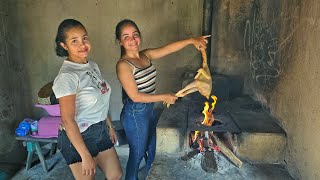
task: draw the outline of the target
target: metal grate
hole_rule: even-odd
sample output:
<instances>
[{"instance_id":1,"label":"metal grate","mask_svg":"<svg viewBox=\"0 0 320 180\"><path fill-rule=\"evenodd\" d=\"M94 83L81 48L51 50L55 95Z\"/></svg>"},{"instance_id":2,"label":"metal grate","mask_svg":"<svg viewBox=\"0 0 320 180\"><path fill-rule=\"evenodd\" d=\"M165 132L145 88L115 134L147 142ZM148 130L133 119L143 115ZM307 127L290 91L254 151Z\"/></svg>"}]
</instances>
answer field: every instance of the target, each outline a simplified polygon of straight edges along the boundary
<instances>
[{"instance_id":1,"label":"metal grate","mask_svg":"<svg viewBox=\"0 0 320 180\"><path fill-rule=\"evenodd\" d=\"M203 104L194 102L188 106L188 115L187 120L188 118L188 123L187 130L190 131L208 131L221 132L225 132L240 133L240 130L233 120L230 114L226 110L226 105L223 103L218 102L214 111L215 122L211 126L207 126L200 124L203 120L204 116L202 113Z\"/></svg>"}]
</instances>

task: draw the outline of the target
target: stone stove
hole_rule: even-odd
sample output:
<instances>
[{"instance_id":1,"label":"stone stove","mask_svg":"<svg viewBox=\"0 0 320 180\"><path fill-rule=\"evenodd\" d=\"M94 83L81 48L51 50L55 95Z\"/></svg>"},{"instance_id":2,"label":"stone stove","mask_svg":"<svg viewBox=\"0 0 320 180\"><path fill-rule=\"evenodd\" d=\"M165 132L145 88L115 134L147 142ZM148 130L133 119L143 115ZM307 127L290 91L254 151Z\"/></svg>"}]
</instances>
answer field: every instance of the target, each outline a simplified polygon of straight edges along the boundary
<instances>
[{"instance_id":1,"label":"stone stove","mask_svg":"<svg viewBox=\"0 0 320 180\"><path fill-rule=\"evenodd\" d=\"M204 118L204 114L202 113L204 105L204 102L209 102L209 105L212 101L213 100L210 101L203 97L197 92L190 97L188 105L186 118L187 120L187 132L194 131L209 131L215 133L226 133L226 132L234 134L235 133L240 133L241 131L240 129L235 122L228 109L229 109L229 101L222 98L220 98L224 100L218 100L213 111L214 121L212 125L213 126L206 126L201 124Z\"/></svg>"},{"instance_id":2,"label":"stone stove","mask_svg":"<svg viewBox=\"0 0 320 180\"><path fill-rule=\"evenodd\" d=\"M227 111L225 105L224 106L225 103L218 102L215 109L213 114L215 119L212 125L213 126L205 126L200 123L203 121L204 116L202 113L203 107L204 105L200 103L192 103L192 104L188 106L188 110L187 121L188 121L187 126L187 131L204 131L223 132L240 133L240 130L233 120L231 116Z\"/></svg>"}]
</instances>

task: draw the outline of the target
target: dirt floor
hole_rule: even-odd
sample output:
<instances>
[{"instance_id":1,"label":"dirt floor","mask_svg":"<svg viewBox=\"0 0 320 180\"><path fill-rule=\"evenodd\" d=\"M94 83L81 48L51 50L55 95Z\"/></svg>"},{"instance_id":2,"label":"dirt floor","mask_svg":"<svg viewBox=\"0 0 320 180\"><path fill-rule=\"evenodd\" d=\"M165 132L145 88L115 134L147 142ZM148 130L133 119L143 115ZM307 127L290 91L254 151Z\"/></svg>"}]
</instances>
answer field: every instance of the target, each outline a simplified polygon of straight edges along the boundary
<instances>
[{"instance_id":1,"label":"dirt floor","mask_svg":"<svg viewBox=\"0 0 320 180\"><path fill-rule=\"evenodd\" d=\"M286 169L280 165L260 164L256 164L244 163L240 169L235 166L228 161L222 154L215 153L215 156L218 168L218 171L214 173L208 173L202 169L201 164L201 154L199 154L187 161L180 160L180 157L164 156L158 156L155 161L153 165L152 169L147 179L150 180L170 180L174 179L181 180L210 180L214 179L233 180L271 180L292 180Z\"/></svg>"},{"instance_id":2,"label":"dirt floor","mask_svg":"<svg viewBox=\"0 0 320 180\"><path fill-rule=\"evenodd\" d=\"M174 156L162 155L157 156L147 179L150 180L197 180L210 180L214 179L233 180L247 179L262 180L275 180L279 179L284 180L292 180L285 168L279 165L252 164L248 163L244 163L241 169L237 168L232 164L221 154L215 153L216 162L219 170L215 173L206 173L201 167L201 154L199 154L187 161L183 161L180 156ZM49 170L50 171L45 173L40 163L35 165L27 171L23 167L11 180L47 180L74 179L70 170L66 164L60 153L58 153L52 157L46 159ZM122 168L125 173L126 164L128 157L128 147L126 146L116 148L119 155ZM145 179L146 177L144 170L144 163L142 163L139 175L139 179ZM96 180L104 179L102 172L97 169Z\"/></svg>"},{"instance_id":3,"label":"dirt floor","mask_svg":"<svg viewBox=\"0 0 320 180\"><path fill-rule=\"evenodd\" d=\"M65 179L66 180L70 180L74 179L74 178L70 169L67 165L61 154L61 153L58 152L53 156L46 159L47 167L48 165L49 172L45 172L43 169L42 165L39 163L33 166L28 170L26 172L25 168L22 169L13 176L11 180L61 180ZM121 165L124 173L125 173L126 163L128 159L129 150L127 145L119 147L116 147L117 152L119 156ZM144 161L142 161L140 170L139 175L139 179L145 179L146 175L145 171L144 170ZM97 180L103 180L105 179L103 173L98 169L97 168L96 179ZM122 179L124 180L124 175Z\"/></svg>"}]
</instances>

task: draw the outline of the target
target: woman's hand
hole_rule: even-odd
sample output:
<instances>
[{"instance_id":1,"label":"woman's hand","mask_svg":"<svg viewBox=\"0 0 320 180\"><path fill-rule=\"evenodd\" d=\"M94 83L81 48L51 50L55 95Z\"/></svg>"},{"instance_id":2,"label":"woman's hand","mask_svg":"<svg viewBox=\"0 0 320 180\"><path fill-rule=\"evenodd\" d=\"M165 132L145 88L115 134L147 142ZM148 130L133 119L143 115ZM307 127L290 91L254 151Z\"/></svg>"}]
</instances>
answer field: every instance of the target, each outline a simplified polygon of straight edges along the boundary
<instances>
[{"instance_id":1,"label":"woman's hand","mask_svg":"<svg viewBox=\"0 0 320 180\"><path fill-rule=\"evenodd\" d=\"M91 176L95 175L96 171L96 163L95 161L90 154L88 154L83 157L82 158L82 174L86 176Z\"/></svg>"},{"instance_id":2,"label":"woman's hand","mask_svg":"<svg viewBox=\"0 0 320 180\"><path fill-rule=\"evenodd\" d=\"M113 127L109 127L109 135L112 142L114 145L117 141L117 136L115 132L115 129Z\"/></svg>"},{"instance_id":3,"label":"woman's hand","mask_svg":"<svg viewBox=\"0 0 320 180\"><path fill-rule=\"evenodd\" d=\"M175 94L169 93L168 94L164 94L164 100L163 100L165 104L174 104L175 102L178 98Z\"/></svg>"},{"instance_id":4,"label":"woman's hand","mask_svg":"<svg viewBox=\"0 0 320 180\"><path fill-rule=\"evenodd\" d=\"M207 36L203 36L192 38L193 45L194 45L196 49L200 50L202 49L206 49L207 46L206 45L208 42L207 38L211 37L211 35L205 35Z\"/></svg>"}]
</instances>

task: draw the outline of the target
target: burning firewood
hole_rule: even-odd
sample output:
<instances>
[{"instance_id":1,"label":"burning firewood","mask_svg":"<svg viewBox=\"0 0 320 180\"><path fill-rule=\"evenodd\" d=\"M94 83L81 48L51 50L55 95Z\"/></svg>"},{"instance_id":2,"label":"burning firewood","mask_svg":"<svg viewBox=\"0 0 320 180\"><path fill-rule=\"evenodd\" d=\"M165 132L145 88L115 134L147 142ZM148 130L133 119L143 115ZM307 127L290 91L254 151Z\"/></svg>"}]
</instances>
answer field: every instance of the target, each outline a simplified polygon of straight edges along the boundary
<instances>
[{"instance_id":1,"label":"burning firewood","mask_svg":"<svg viewBox=\"0 0 320 180\"><path fill-rule=\"evenodd\" d=\"M190 159L196 155L197 153L201 153L202 154L201 159L201 167L207 172L215 173L218 169L216 161L214 155L214 151L216 151L219 149L214 149L213 147L213 143L209 135L210 133L210 135L212 134L207 131L203 132L195 131L194 137L192 136L189 137L192 138L192 142L197 144L199 147L196 149L195 149L182 157L180 158L185 161L186 161Z\"/></svg>"},{"instance_id":2,"label":"burning firewood","mask_svg":"<svg viewBox=\"0 0 320 180\"><path fill-rule=\"evenodd\" d=\"M201 160L201 165L202 169L209 173L214 173L218 171L218 169L214 154L214 151L206 151L202 157Z\"/></svg>"},{"instance_id":3,"label":"burning firewood","mask_svg":"<svg viewBox=\"0 0 320 180\"><path fill-rule=\"evenodd\" d=\"M222 153L232 162L238 167L241 168L241 167L243 163L238 157L234 155L232 151L224 145L225 144L221 142L217 136L212 133L211 135L216 144L220 149L221 154Z\"/></svg>"},{"instance_id":4,"label":"burning firewood","mask_svg":"<svg viewBox=\"0 0 320 180\"><path fill-rule=\"evenodd\" d=\"M206 172L213 173L218 171L217 163L215 157L215 151L218 152L216 153L221 152L226 158L239 168L241 168L242 164L243 164L241 160L222 142L220 140L217 135L215 135L213 131L191 131L189 134L189 145L193 150L182 157L180 158L185 161L186 161L192 158L199 153L201 154L201 165L202 169L206 171Z\"/></svg>"}]
</instances>

